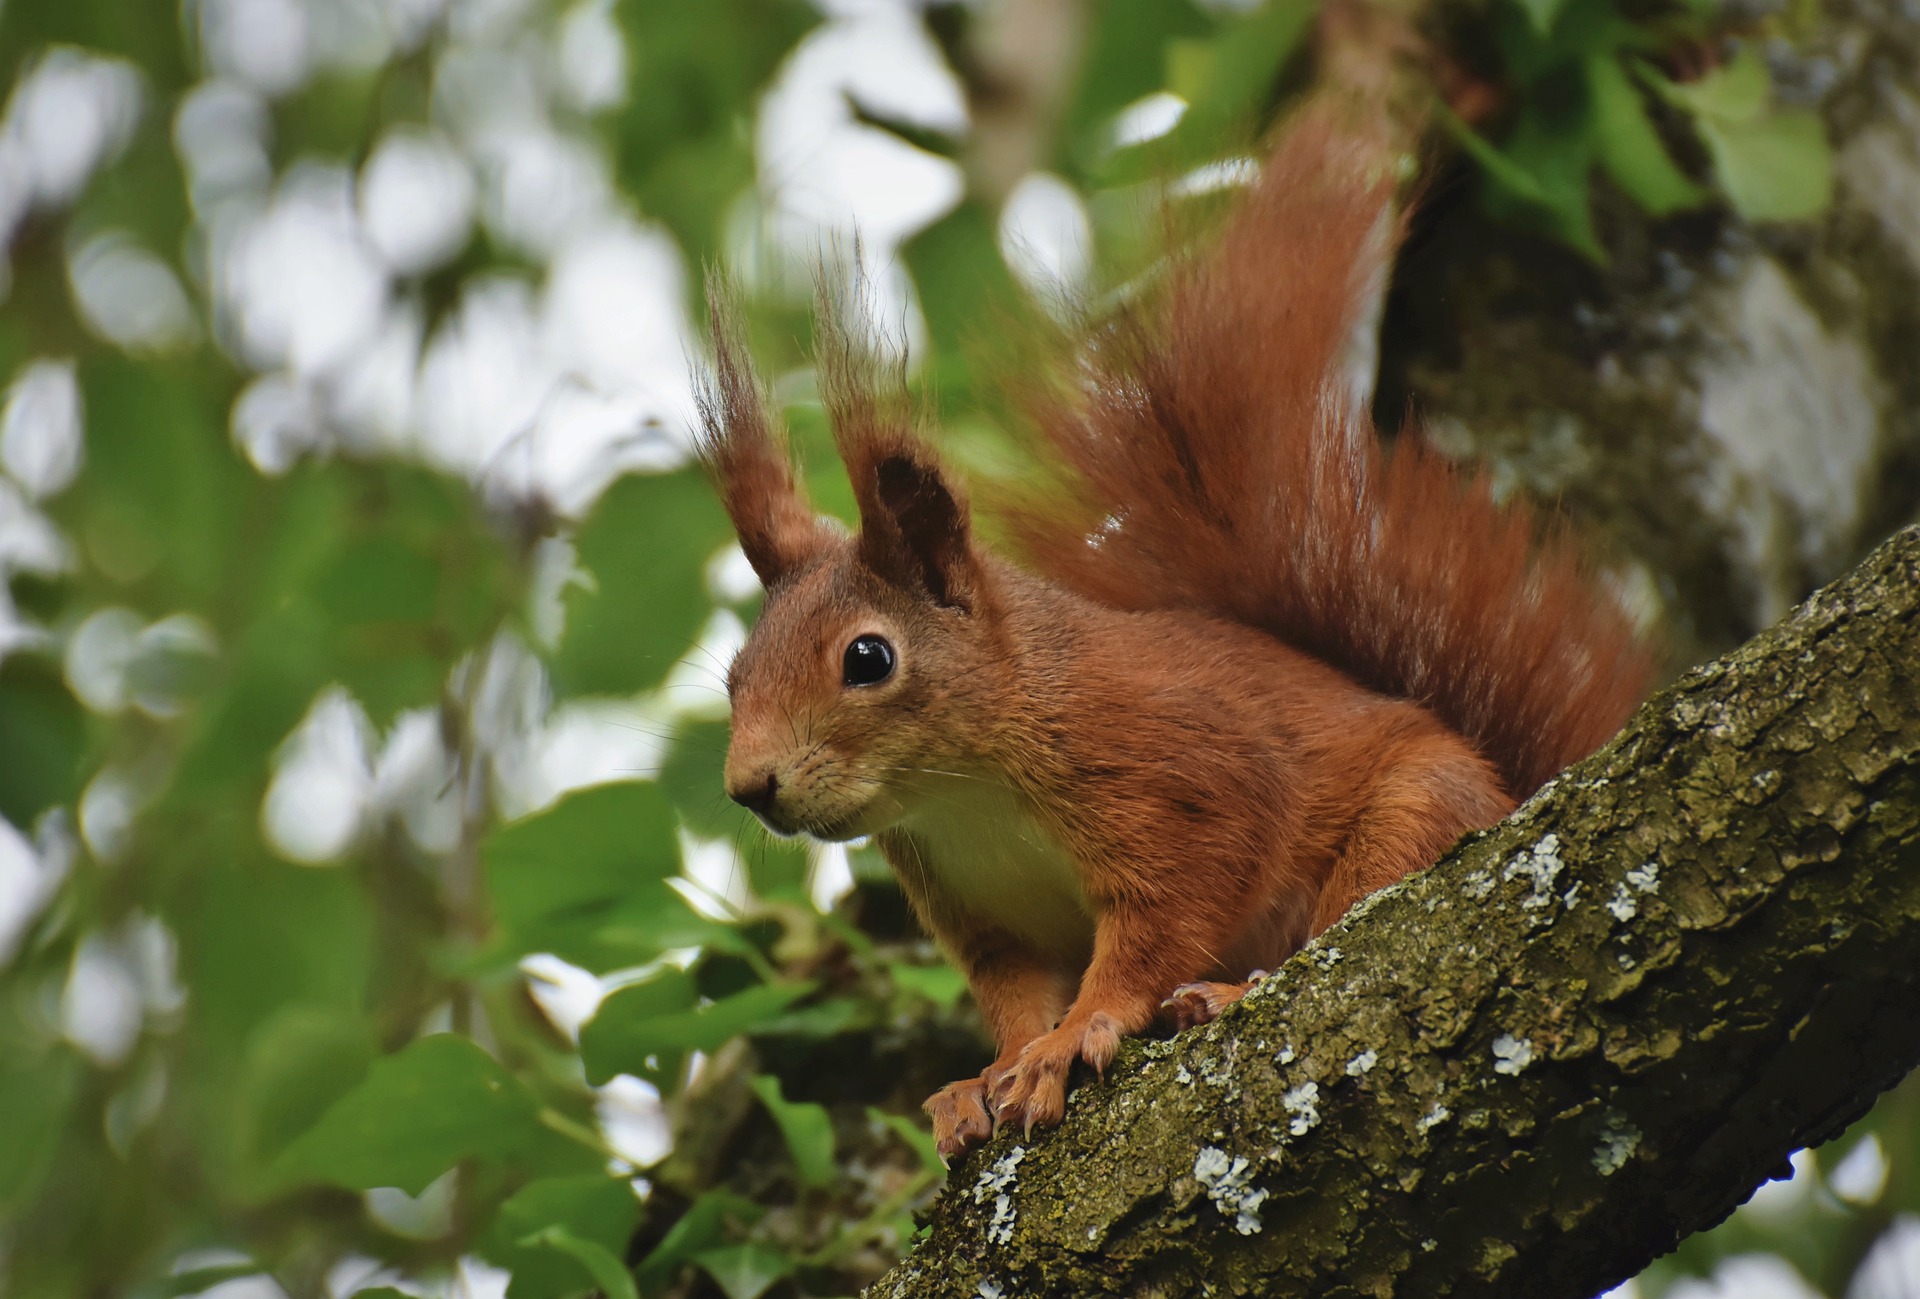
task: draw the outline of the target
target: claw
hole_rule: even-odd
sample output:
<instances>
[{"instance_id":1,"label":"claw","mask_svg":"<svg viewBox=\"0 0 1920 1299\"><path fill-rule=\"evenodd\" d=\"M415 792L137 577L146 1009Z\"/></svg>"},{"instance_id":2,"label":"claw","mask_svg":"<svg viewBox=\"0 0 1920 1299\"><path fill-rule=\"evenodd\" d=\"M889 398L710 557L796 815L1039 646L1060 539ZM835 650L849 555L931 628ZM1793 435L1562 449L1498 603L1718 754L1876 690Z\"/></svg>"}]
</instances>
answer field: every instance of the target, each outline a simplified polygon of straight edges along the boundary
<instances>
[{"instance_id":1,"label":"claw","mask_svg":"<svg viewBox=\"0 0 1920 1299\"><path fill-rule=\"evenodd\" d=\"M1230 1005L1245 994L1252 983L1236 984L1209 982L1195 982L1178 986L1162 1004L1162 1009L1169 1012L1177 1028L1183 1030L1212 1022ZM1255 971L1255 978L1265 977L1264 972Z\"/></svg>"},{"instance_id":2,"label":"claw","mask_svg":"<svg viewBox=\"0 0 1920 1299\"><path fill-rule=\"evenodd\" d=\"M995 1126L985 1104L985 1085L983 1079L977 1077L953 1083L937 1092L924 1103L923 1109L931 1117L936 1148L944 1160L960 1155L973 1145L982 1144L991 1137Z\"/></svg>"}]
</instances>

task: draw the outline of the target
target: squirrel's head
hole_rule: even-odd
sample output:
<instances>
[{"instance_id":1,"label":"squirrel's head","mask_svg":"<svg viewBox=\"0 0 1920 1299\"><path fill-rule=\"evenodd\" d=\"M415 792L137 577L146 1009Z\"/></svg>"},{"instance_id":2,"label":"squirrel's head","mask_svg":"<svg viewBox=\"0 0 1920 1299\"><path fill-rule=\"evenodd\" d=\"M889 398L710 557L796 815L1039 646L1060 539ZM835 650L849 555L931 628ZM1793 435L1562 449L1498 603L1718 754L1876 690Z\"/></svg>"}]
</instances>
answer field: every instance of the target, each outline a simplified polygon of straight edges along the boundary
<instances>
[{"instance_id":1,"label":"squirrel's head","mask_svg":"<svg viewBox=\"0 0 1920 1299\"><path fill-rule=\"evenodd\" d=\"M857 534L813 515L796 480L784 439L724 310L715 307L717 374L703 395L702 458L713 475L747 558L767 590L762 616L727 673L733 729L725 769L726 792L776 832L841 841L885 829L909 812L929 778L967 761L989 713L1000 636L989 570L973 540L966 497L929 448L911 434L904 401L882 401L864 374L853 376L844 350L828 364L827 405L861 512Z\"/></svg>"}]
</instances>

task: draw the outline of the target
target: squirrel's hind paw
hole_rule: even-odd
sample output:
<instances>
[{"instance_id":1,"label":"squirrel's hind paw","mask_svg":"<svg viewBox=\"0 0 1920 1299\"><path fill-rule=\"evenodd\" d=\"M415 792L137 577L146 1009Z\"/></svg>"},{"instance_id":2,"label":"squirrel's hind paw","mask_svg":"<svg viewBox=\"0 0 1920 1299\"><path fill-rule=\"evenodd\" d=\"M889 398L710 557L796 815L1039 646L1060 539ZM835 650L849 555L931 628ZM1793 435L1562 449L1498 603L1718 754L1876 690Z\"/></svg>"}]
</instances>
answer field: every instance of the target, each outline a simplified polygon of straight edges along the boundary
<instances>
[{"instance_id":1,"label":"squirrel's hind paw","mask_svg":"<svg viewBox=\"0 0 1920 1299\"><path fill-rule=\"evenodd\" d=\"M974 1145L984 1144L992 1135L995 1126L987 1108L988 1084L985 1075L948 1084L923 1103L923 1110L930 1116L937 1150L945 1160L955 1158Z\"/></svg>"},{"instance_id":2,"label":"squirrel's hind paw","mask_svg":"<svg viewBox=\"0 0 1920 1299\"><path fill-rule=\"evenodd\" d=\"M1255 983L1266 976L1266 971L1255 971L1246 983L1194 982L1179 986L1162 1003L1161 1008L1179 1031L1212 1022L1229 1006L1245 995Z\"/></svg>"}]
</instances>

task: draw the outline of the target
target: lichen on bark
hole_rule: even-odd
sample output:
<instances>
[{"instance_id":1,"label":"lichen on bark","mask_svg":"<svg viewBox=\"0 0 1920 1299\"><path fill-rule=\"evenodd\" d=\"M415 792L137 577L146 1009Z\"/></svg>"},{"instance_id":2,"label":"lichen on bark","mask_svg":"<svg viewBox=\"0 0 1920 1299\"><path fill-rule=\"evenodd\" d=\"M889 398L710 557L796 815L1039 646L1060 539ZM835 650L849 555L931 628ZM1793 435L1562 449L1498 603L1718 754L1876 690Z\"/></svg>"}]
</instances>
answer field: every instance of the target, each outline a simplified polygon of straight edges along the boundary
<instances>
[{"instance_id":1,"label":"lichen on bark","mask_svg":"<svg viewBox=\"0 0 1920 1299\"><path fill-rule=\"evenodd\" d=\"M1795 1149L1833 1134L1920 1060L1912 1008L1920 963L1920 532L1909 528L1774 629L1663 690L1603 751L1564 774L1501 825L1465 841L1435 868L1369 900L1212 1025L1165 1042L1132 1042L1102 1083L1083 1082L1060 1129L1022 1141L1007 1133L955 1169L926 1237L869 1295L1513 1295L1586 1299L1733 1209ZM999 1167L991 1196L968 1193Z\"/></svg>"}]
</instances>

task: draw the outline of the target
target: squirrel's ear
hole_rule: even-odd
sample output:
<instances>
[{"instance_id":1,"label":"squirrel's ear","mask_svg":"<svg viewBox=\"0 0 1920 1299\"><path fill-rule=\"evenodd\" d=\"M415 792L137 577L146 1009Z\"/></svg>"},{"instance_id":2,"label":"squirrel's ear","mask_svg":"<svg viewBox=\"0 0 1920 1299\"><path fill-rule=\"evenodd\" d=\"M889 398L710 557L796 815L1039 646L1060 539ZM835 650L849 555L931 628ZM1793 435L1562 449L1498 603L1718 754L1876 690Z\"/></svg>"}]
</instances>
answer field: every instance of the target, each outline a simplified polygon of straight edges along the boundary
<instances>
[{"instance_id":1,"label":"squirrel's ear","mask_svg":"<svg viewBox=\"0 0 1920 1299\"><path fill-rule=\"evenodd\" d=\"M897 451L872 460L870 490L862 493L861 556L877 573L899 585L922 591L938 604L967 611L973 608L980 586L979 563L971 545L969 513L963 496L950 484L938 463L906 451Z\"/></svg>"},{"instance_id":2,"label":"squirrel's ear","mask_svg":"<svg viewBox=\"0 0 1920 1299\"><path fill-rule=\"evenodd\" d=\"M794 475L783 428L769 410L766 394L751 365L738 310L729 287L717 276L710 276L707 287L715 350L715 371L696 393L703 426L697 440L697 453L715 482L746 556L764 586L771 588L813 560L827 540L827 532L815 518Z\"/></svg>"}]
</instances>

